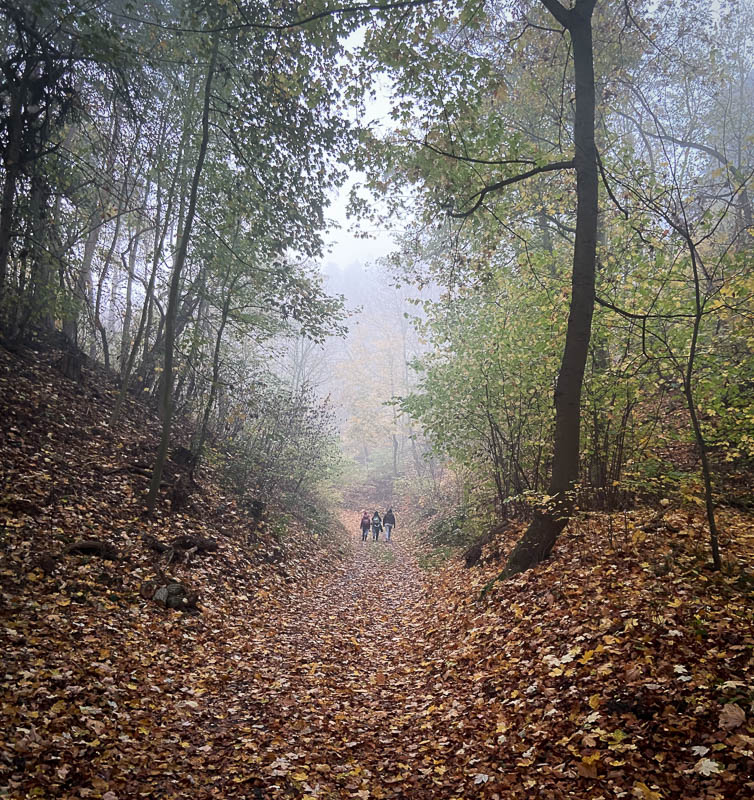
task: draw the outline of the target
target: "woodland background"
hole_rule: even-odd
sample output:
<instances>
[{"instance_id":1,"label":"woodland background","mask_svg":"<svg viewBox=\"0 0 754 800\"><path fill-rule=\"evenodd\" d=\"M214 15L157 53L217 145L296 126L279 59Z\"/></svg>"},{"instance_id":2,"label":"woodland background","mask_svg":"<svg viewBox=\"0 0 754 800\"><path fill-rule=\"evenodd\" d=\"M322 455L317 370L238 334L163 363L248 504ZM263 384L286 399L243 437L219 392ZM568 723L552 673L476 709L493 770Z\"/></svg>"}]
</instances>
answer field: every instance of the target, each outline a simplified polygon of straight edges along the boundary
<instances>
[{"instance_id":1,"label":"woodland background","mask_svg":"<svg viewBox=\"0 0 754 800\"><path fill-rule=\"evenodd\" d=\"M327 14L303 26L286 6L267 19L257 6L154 4L140 12L125 4L3 4L3 200L0 218L0 270L4 339L11 343L50 333L72 349L64 369L75 378L83 354L117 373L122 399L131 393L197 421L190 449L197 460L210 451L252 494L301 500L339 459L338 432L350 475L396 485L406 507L431 495L489 519L544 495L552 457L552 400L567 316L575 205L572 171L542 172L508 187L493 186L569 153L573 134L568 35L557 32L547 9L534 2L477 6L420 4L365 14ZM600 181L597 302L583 392L579 487L584 503L611 506L636 493L701 501L706 490L745 506L752 447L751 376L751 6L746 3L662 5L597 3L593 18ZM394 226L400 247L367 277L355 269L324 279L317 269L331 193L354 168L353 212ZM379 102L392 108L391 120L365 130L357 123L377 71ZM366 188L386 198L377 206L364 200ZM710 487L699 469L702 454L710 463Z\"/></svg>"}]
</instances>

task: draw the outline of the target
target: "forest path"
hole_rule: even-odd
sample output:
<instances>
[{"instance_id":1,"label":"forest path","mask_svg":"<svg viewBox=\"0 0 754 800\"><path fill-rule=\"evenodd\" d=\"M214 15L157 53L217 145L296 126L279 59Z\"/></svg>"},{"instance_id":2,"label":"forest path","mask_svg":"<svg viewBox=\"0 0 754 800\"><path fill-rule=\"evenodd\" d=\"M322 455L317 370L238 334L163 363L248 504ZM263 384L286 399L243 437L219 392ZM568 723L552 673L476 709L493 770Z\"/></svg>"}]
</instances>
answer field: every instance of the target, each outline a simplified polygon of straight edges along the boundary
<instances>
[{"instance_id":1,"label":"forest path","mask_svg":"<svg viewBox=\"0 0 754 800\"><path fill-rule=\"evenodd\" d=\"M248 777L256 791L243 797L434 797L433 778L443 774L442 767L435 776L426 751L450 746L448 741L432 733L425 711L433 705L432 675L443 662L426 636L431 610L411 536L399 530L390 541L361 541L356 514L345 517L349 533L349 557L308 586L295 586L289 595L275 598L262 626L248 631L243 660L250 679L225 683L223 704L232 718L213 721L222 731L226 748L247 748L257 778Z\"/></svg>"}]
</instances>

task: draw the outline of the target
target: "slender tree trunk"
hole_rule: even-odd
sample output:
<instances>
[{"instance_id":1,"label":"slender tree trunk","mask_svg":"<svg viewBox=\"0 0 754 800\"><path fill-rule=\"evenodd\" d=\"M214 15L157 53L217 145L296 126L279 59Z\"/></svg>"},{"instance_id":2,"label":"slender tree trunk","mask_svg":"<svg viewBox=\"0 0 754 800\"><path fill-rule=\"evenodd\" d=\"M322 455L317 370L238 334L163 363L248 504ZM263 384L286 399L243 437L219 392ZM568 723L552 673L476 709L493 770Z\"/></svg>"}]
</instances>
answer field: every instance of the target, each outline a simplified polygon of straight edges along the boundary
<instances>
[{"instance_id":1,"label":"slender tree trunk","mask_svg":"<svg viewBox=\"0 0 754 800\"><path fill-rule=\"evenodd\" d=\"M207 436L210 415L216 400L219 385L221 344L228 317L235 284L234 279L228 287L221 313L221 319L216 336L213 357L213 370L209 396L204 410L197 443L194 449L195 462L198 466Z\"/></svg>"},{"instance_id":2,"label":"slender tree trunk","mask_svg":"<svg viewBox=\"0 0 754 800\"><path fill-rule=\"evenodd\" d=\"M121 370L121 381L119 393L109 422L111 426L116 425L119 420L123 404L129 388L133 369L137 354L140 348L142 337L148 336L148 320L151 307L159 261L159 254L165 233L164 228L162 236L158 236L159 220L159 211L155 231L155 240L154 255L149 280L146 288L144 301L137 331L126 361ZM157 200L159 206L160 198L160 192L158 188Z\"/></svg>"},{"instance_id":3,"label":"slender tree trunk","mask_svg":"<svg viewBox=\"0 0 754 800\"><path fill-rule=\"evenodd\" d=\"M145 387L153 384L156 380L161 387L161 375L159 379L154 371L160 359L164 357L164 328L162 319L158 325L153 344L149 347L149 335L151 331L155 306L154 302L149 306L147 320L147 335L144 340L144 348L141 367ZM179 185L177 195L180 199L175 228L176 247L173 260L173 271L176 264L185 226L185 222L188 188L188 178L187 165L184 159L183 165L178 174ZM185 132L189 133L190 128L188 121L185 125ZM187 145L185 141L183 151ZM176 335L181 335L179 331Z\"/></svg>"},{"instance_id":4,"label":"slender tree trunk","mask_svg":"<svg viewBox=\"0 0 754 800\"><path fill-rule=\"evenodd\" d=\"M182 397L184 403L189 403L194 396L197 382L196 377L199 371L198 366L202 361L201 353L202 339L202 329L207 315L208 303L205 297L205 282L202 271L197 292L199 296L190 349L178 374L178 379L174 381L173 401L176 405ZM184 330L187 326L188 318L184 318L183 322L178 321L175 327L174 340L179 341ZM188 384L188 389L184 392L185 385Z\"/></svg>"},{"instance_id":5,"label":"slender tree trunk","mask_svg":"<svg viewBox=\"0 0 754 800\"><path fill-rule=\"evenodd\" d=\"M120 230L122 222L122 212L125 199L121 199L119 204L115 228L109 249L98 280L97 287L96 298L93 311L93 319L95 330L100 334L103 351L103 358L106 369L110 370L109 344L108 346L106 329L101 320L101 307L103 288L109 270L116 244L120 234Z\"/></svg>"},{"instance_id":6,"label":"slender tree trunk","mask_svg":"<svg viewBox=\"0 0 754 800\"><path fill-rule=\"evenodd\" d=\"M29 276L28 283L22 290L20 281L17 307L13 319L10 314L7 321L12 324L11 338L20 341L24 338L29 324L36 313L35 323L40 327L52 331L54 326L51 313L51 274L49 258L45 251L44 244L49 226L46 215L49 190L37 163L35 163L30 182L29 220L25 245L29 266Z\"/></svg>"},{"instance_id":7,"label":"slender tree trunk","mask_svg":"<svg viewBox=\"0 0 754 800\"><path fill-rule=\"evenodd\" d=\"M719 548L719 540L714 509L712 478L707 446L699 420L693 390L693 373L695 365L699 334L704 310L701 295L698 257L696 248L687 230L686 239L690 250L695 292L695 311L694 324L685 373L683 377L684 393L686 399L693 431L699 453L705 490L705 505L710 535L710 547L715 569L720 570L722 565Z\"/></svg>"},{"instance_id":8,"label":"slender tree trunk","mask_svg":"<svg viewBox=\"0 0 754 800\"><path fill-rule=\"evenodd\" d=\"M88 305L88 286L90 282L90 271L93 258L99 238L103 221L98 212L92 219L92 224L85 244L82 264L77 274L73 294L73 302L77 306L67 312L63 321L63 332L74 347L78 345L78 304Z\"/></svg>"},{"instance_id":9,"label":"slender tree trunk","mask_svg":"<svg viewBox=\"0 0 754 800\"><path fill-rule=\"evenodd\" d=\"M564 351L555 391L555 427L552 471L548 494L551 500L542 508L537 510L524 535L515 546L501 575L505 578L531 568L548 556L557 538L567 523L572 509L570 494L578 478L579 464L581 397L584 373L588 354L595 293L595 274L598 210L598 175L595 141L595 94L591 19L596 0L577 0L572 10L567 10L556 0L541 0L544 4L569 32L572 45L575 78L574 159L577 181L577 212L570 307Z\"/></svg>"},{"instance_id":10,"label":"slender tree trunk","mask_svg":"<svg viewBox=\"0 0 754 800\"><path fill-rule=\"evenodd\" d=\"M141 231L137 231L131 243L127 261L124 254L121 254L122 263L126 273L127 282L123 325L122 325L119 361L119 369L122 382L124 375L131 344L130 340L133 312L133 302L132 298L133 288L133 278L135 270Z\"/></svg>"},{"instance_id":11,"label":"slender tree trunk","mask_svg":"<svg viewBox=\"0 0 754 800\"><path fill-rule=\"evenodd\" d=\"M105 198L103 196L91 216L91 225L84 248L83 261L77 274L73 292L73 307L68 310L63 321L63 331L73 346L78 348L78 335L79 305L87 306L92 322L93 334L95 338L97 332L94 320L94 299L91 295L92 282L91 277L91 269L95 252L103 226L106 222ZM116 156L116 148L119 129L119 123L117 113L113 118L110 132L106 163L102 165L103 173L106 179L112 178Z\"/></svg>"},{"instance_id":12,"label":"slender tree trunk","mask_svg":"<svg viewBox=\"0 0 754 800\"><path fill-rule=\"evenodd\" d=\"M156 185L155 220L151 267L138 327L125 366L122 370L120 390L109 422L111 426L116 425L119 420L125 398L129 389L134 366L143 340L143 359L148 355L148 341L151 324L154 289L163 248L170 224L177 182L182 169L182 161L188 126L186 125L172 182L168 192L164 220L161 225L161 218L163 197L161 177L159 171ZM160 133L163 144L167 137L167 114L163 119Z\"/></svg>"},{"instance_id":13,"label":"slender tree trunk","mask_svg":"<svg viewBox=\"0 0 754 800\"><path fill-rule=\"evenodd\" d=\"M22 106L25 101L26 91L13 93L6 124L8 135L8 143L4 160L4 168L5 172L0 209L0 322L5 323L4 305L6 301L7 279L7 271L14 221L14 208L16 187L21 168L20 162L22 139Z\"/></svg>"},{"instance_id":14,"label":"slender tree trunk","mask_svg":"<svg viewBox=\"0 0 754 800\"><path fill-rule=\"evenodd\" d=\"M179 301L179 288L196 211L199 184L208 147L211 92L217 58L219 38L215 35L210 61L208 66L204 91L204 99L202 117L202 132L198 157L195 166L185 224L171 278L168 301L165 317L165 347L161 404L163 424L161 439L146 501L146 508L149 513L154 511L169 446L172 416L172 392L175 319Z\"/></svg>"},{"instance_id":15,"label":"slender tree trunk","mask_svg":"<svg viewBox=\"0 0 754 800\"><path fill-rule=\"evenodd\" d=\"M127 191L135 152L131 150L124 172L122 191L119 196L117 210L115 230L113 234L112 240L98 279L96 298L94 306L94 325L101 338L105 366L109 371L110 367L109 345L107 339L107 332L101 318L101 306L104 283L109 272L116 246L118 241L123 220L123 213L130 201L133 190Z\"/></svg>"}]
</instances>

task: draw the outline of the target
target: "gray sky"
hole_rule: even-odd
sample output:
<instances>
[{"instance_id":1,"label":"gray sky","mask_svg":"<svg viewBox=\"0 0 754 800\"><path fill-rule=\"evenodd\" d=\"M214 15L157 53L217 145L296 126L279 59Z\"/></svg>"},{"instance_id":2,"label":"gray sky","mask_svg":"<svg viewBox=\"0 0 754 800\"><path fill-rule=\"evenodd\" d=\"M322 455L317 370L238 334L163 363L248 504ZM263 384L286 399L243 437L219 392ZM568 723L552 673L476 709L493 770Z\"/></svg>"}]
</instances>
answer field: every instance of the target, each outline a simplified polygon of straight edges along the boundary
<instances>
[{"instance_id":1,"label":"gray sky","mask_svg":"<svg viewBox=\"0 0 754 800\"><path fill-rule=\"evenodd\" d=\"M335 221L340 227L333 227L326 232L325 239L330 251L322 258L322 269L327 274L331 274L336 270L343 270L355 263L364 264L389 253L394 247L390 232L380 229L371 229L372 238L364 239L356 236L350 231L354 223L347 218L346 208L351 181L337 194L326 215Z\"/></svg>"},{"instance_id":2,"label":"gray sky","mask_svg":"<svg viewBox=\"0 0 754 800\"><path fill-rule=\"evenodd\" d=\"M347 217L346 209L350 190L355 182L364 183L364 174L355 173L334 197L331 205L326 211L326 216L334 221L339 227L333 227L326 232L325 237L328 252L324 256L321 263L322 270L327 274L331 274L336 270L343 270L355 263L363 264L385 255L393 249L392 236L385 230L365 228L371 233L372 238L366 239L355 236L351 231L353 224ZM390 89L384 78L378 77L374 85L375 96L366 101L364 119L358 121L374 128L390 129L394 126L389 116L391 108ZM363 43L363 28L351 34L348 40L348 46L355 50ZM373 200L377 206L384 206L384 199L374 197Z\"/></svg>"}]
</instances>

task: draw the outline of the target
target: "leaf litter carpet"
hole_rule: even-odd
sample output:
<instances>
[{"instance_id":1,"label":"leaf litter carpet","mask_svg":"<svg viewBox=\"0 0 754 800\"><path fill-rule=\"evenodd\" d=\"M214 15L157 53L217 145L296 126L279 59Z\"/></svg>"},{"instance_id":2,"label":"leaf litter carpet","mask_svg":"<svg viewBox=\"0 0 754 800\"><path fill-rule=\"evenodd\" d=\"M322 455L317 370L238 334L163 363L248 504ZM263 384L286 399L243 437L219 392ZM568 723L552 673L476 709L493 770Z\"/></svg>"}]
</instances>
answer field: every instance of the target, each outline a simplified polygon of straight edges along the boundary
<instances>
[{"instance_id":1,"label":"leaf litter carpet","mask_svg":"<svg viewBox=\"0 0 754 800\"><path fill-rule=\"evenodd\" d=\"M625 588L595 585L590 593L557 577L569 564L543 567L544 576L523 575L481 605L477 593L491 569L472 574L454 561L431 573L419 569L414 540L398 535L391 544L351 539L345 557L294 582L259 587L254 598L240 598L237 612L224 600L208 603L200 617L140 606L126 621L95 617L74 605L31 626L70 650L30 661L22 674L24 705L11 721L18 737L15 748L16 787L3 792L7 797L122 798L576 798L752 798L751 661L751 611L731 600L721 615L722 648L681 632L682 620L658 617L657 606L669 615L692 600L678 584L646 616L638 603L644 582L654 592L657 581L635 575ZM716 631L716 616L708 604L704 625ZM543 608L560 622L544 628ZM650 613L667 637L648 627ZM711 592L722 592L728 584L722 580Z\"/></svg>"},{"instance_id":2,"label":"leaf litter carpet","mask_svg":"<svg viewBox=\"0 0 754 800\"><path fill-rule=\"evenodd\" d=\"M285 541L249 519L206 473L188 508L177 512L163 504L150 522L140 516L145 477L132 466L149 461L158 425L142 406L131 401L116 436L102 423L111 409L116 387L95 373L87 374L87 389L65 382L43 359L20 361L0 353L0 798L64 800L350 798L609 800L752 800L754 793L754 529L750 515L719 512L727 570L718 575L705 570L705 528L699 515L682 509L644 509L574 521L546 563L478 597L520 531L500 535L487 547L481 565L468 571L456 556L440 564L401 528L392 544L359 541L357 515L346 515L347 543L336 534L318 541L294 524ZM217 539L218 552L169 565L170 574L199 592L200 613L192 615L162 608L140 595L142 583L155 577L155 555L144 542L144 533L166 541L185 534ZM115 562L65 553L66 546L83 537L115 544L121 557Z\"/></svg>"},{"instance_id":3,"label":"leaf litter carpet","mask_svg":"<svg viewBox=\"0 0 754 800\"><path fill-rule=\"evenodd\" d=\"M222 594L208 600L201 615L191 616L138 602L125 614L116 604L100 603L98 615L90 607L71 602L63 586L35 596L36 618L7 621L5 631L17 652L17 675L5 674L3 709L7 730L15 735L1 746L3 777L11 776L0 797L122 798L431 797L452 795L444 786L443 752L465 746L433 729L434 696L428 665L440 662L425 634L427 594L409 541L363 542L354 535L347 557L285 585L264 576L253 597L238 595L234 610ZM80 579L98 564L85 558L77 570ZM34 584L46 580L33 572Z\"/></svg>"}]
</instances>

